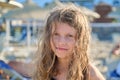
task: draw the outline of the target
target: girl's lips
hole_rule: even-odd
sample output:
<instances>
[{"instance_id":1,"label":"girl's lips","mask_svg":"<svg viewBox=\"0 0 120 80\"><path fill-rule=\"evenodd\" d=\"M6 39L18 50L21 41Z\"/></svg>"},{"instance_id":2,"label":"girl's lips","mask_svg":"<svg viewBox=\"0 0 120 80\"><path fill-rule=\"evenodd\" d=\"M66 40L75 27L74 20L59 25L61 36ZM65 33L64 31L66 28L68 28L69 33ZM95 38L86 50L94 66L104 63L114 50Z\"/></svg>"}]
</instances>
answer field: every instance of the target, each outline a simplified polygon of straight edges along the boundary
<instances>
[{"instance_id":1,"label":"girl's lips","mask_svg":"<svg viewBox=\"0 0 120 80\"><path fill-rule=\"evenodd\" d=\"M56 49L61 50L67 50L69 49L57 47Z\"/></svg>"}]
</instances>

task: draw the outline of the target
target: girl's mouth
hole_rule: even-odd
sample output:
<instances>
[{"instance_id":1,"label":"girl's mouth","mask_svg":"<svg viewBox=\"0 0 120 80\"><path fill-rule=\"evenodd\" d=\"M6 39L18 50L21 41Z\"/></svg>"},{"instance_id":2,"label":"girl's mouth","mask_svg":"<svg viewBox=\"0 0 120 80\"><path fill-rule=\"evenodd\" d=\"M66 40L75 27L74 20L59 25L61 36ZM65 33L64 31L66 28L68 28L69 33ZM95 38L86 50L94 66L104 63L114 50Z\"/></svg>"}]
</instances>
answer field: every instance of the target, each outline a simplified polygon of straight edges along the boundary
<instances>
[{"instance_id":1,"label":"girl's mouth","mask_svg":"<svg viewBox=\"0 0 120 80\"><path fill-rule=\"evenodd\" d=\"M68 50L68 49L60 47L58 47L55 49L62 50Z\"/></svg>"}]
</instances>

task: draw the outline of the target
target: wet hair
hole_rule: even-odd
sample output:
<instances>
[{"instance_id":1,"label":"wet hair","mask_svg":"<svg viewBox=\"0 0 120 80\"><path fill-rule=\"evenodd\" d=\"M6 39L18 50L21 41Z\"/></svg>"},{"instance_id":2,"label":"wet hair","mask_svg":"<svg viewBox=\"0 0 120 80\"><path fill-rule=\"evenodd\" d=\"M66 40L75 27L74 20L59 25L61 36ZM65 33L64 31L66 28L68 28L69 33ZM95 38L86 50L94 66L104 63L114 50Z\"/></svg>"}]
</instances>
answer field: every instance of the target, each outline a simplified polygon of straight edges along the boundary
<instances>
[{"instance_id":1,"label":"wet hair","mask_svg":"<svg viewBox=\"0 0 120 80\"><path fill-rule=\"evenodd\" d=\"M89 69L88 65L89 65L88 53L88 49L90 37L90 28L88 20L84 13L84 11L80 10L80 8L74 5L62 5L64 6L57 7L52 10L49 15L47 19L46 24L44 28L43 34L40 40L38 47L36 59L36 69L33 78L35 80L51 80L51 79L57 72L55 67L57 58L56 57L54 53L51 48L50 41L51 36L53 28L57 23L65 23L69 25L74 28L77 32L76 37L77 35L76 45L74 50L74 54L72 59L69 65L68 73L67 75L67 79L65 80L89 80Z\"/></svg>"}]
</instances>

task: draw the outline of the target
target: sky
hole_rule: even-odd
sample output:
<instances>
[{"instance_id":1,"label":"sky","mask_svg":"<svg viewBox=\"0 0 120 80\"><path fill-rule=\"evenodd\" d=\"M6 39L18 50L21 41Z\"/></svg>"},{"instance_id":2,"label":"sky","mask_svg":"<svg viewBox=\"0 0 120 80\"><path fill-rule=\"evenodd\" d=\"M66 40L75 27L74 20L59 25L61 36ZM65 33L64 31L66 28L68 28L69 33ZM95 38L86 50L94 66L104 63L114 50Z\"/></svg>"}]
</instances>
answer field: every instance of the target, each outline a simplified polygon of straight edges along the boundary
<instances>
[{"instance_id":1,"label":"sky","mask_svg":"<svg viewBox=\"0 0 120 80\"><path fill-rule=\"evenodd\" d=\"M52 2L54 0L31 0L36 3L40 6L43 7L46 2ZM94 0L95 5L96 4L101 1L106 2L104 3L112 4L113 0ZM16 0L16 1L21 3L27 0Z\"/></svg>"},{"instance_id":2,"label":"sky","mask_svg":"<svg viewBox=\"0 0 120 80\"><path fill-rule=\"evenodd\" d=\"M54 0L31 0L40 6L43 7L46 2L52 2ZM16 0L16 1L21 3L27 1L25 0Z\"/></svg>"},{"instance_id":3,"label":"sky","mask_svg":"<svg viewBox=\"0 0 120 80\"><path fill-rule=\"evenodd\" d=\"M95 2L96 4L100 2L101 1L106 2L104 3L112 4L113 0L95 0Z\"/></svg>"}]
</instances>

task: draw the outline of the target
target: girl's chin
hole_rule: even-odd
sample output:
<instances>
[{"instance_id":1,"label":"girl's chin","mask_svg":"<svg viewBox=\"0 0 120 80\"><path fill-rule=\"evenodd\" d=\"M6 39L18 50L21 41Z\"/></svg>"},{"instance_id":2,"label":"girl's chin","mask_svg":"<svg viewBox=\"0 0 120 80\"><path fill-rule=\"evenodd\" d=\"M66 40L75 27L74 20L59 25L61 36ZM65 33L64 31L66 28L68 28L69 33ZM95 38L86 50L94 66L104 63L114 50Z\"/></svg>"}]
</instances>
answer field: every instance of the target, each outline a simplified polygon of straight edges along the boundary
<instances>
[{"instance_id":1,"label":"girl's chin","mask_svg":"<svg viewBox=\"0 0 120 80\"><path fill-rule=\"evenodd\" d=\"M56 56L60 59L66 59L66 56Z\"/></svg>"},{"instance_id":2,"label":"girl's chin","mask_svg":"<svg viewBox=\"0 0 120 80\"><path fill-rule=\"evenodd\" d=\"M61 54L56 54L57 57L62 59L63 57L63 59L68 57L69 55L66 54L68 53L65 53Z\"/></svg>"}]
</instances>

